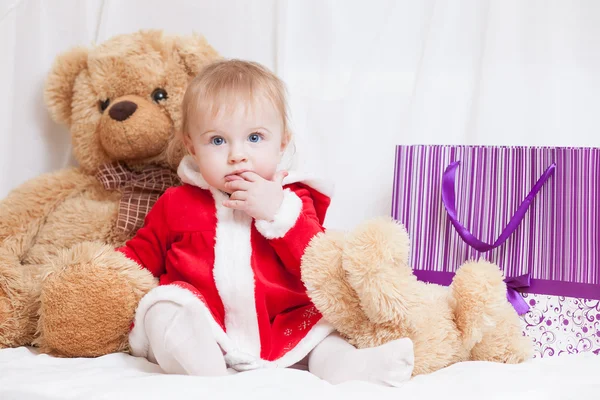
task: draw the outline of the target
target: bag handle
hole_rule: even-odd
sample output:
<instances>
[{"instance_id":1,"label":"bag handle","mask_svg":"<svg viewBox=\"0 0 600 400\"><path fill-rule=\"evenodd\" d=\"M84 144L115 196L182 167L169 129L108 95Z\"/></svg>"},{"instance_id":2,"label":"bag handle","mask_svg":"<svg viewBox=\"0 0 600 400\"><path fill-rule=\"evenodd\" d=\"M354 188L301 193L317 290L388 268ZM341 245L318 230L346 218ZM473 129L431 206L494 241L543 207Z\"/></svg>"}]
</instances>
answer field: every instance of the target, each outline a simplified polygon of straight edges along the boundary
<instances>
[{"instance_id":1,"label":"bag handle","mask_svg":"<svg viewBox=\"0 0 600 400\"><path fill-rule=\"evenodd\" d=\"M541 176L519 207L496 241L492 244L485 243L478 239L465 227L458 220L455 203L455 177L460 161L457 161L450 164L446 169L443 175L442 182L442 201L451 221L461 238L470 246L480 252L487 252L503 244L508 238L517 228L525 216L526 212L534 198L546 182L555 171L557 165L553 162Z\"/></svg>"}]
</instances>

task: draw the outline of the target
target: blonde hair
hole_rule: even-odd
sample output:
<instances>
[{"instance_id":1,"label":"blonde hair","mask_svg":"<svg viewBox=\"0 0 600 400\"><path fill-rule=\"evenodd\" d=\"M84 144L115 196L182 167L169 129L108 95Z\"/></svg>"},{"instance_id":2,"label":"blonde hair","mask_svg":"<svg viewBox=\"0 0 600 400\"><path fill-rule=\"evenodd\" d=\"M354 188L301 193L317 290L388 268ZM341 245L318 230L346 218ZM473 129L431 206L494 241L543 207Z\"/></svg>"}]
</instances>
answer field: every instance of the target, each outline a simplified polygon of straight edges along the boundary
<instances>
[{"instance_id":1,"label":"blonde hair","mask_svg":"<svg viewBox=\"0 0 600 400\"><path fill-rule=\"evenodd\" d=\"M241 100L251 105L261 96L270 102L280 113L283 125L283 140L288 144L292 136L289 130L288 112L285 85L276 75L259 63L234 59L214 62L205 67L189 84L183 98L182 105L182 123L181 134L188 137L190 133L190 121L198 112L207 113L213 116L221 110L227 111L227 109Z\"/></svg>"}]
</instances>

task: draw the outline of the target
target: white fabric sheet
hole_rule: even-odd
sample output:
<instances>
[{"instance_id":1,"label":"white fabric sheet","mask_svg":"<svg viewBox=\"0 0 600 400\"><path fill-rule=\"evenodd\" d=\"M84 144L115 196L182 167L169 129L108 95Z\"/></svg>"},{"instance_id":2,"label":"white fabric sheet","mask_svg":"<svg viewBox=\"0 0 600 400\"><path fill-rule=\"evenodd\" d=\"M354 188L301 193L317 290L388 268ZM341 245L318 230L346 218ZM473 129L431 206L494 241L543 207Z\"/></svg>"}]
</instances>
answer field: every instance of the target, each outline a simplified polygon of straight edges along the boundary
<instances>
[{"instance_id":1,"label":"white fabric sheet","mask_svg":"<svg viewBox=\"0 0 600 400\"><path fill-rule=\"evenodd\" d=\"M542 400L597 399L600 392L600 357L589 354L573 355L532 360L524 364L510 365L481 362L460 363L428 375L416 377L399 388L387 388L355 381L333 386L304 371L294 369L258 370L217 378L208 378L162 374L159 367L143 359L123 354L114 354L94 359L63 359L37 354L33 349L23 348L0 350L0 400L65 399L115 399L142 400L175 398L179 400L228 399L260 400L305 399L423 400L427 399L448 400L457 399L464 400L479 399Z\"/></svg>"}]
</instances>

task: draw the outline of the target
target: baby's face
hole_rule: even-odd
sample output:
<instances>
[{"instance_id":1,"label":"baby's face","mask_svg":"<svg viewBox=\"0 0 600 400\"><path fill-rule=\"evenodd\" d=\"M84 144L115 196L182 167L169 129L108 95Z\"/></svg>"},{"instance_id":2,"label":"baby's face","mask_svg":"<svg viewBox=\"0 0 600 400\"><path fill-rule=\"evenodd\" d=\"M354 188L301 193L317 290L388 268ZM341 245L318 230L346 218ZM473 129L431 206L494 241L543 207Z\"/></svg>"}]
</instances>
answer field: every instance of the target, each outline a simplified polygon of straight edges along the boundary
<instances>
[{"instance_id":1,"label":"baby's face","mask_svg":"<svg viewBox=\"0 0 600 400\"><path fill-rule=\"evenodd\" d=\"M220 109L215 115L200 115L190 123L190 137L186 140L186 144L198 166L200 172L209 185L225 192L225 183L229 180L235 179L241 172L252 171L270 181L275 173L283 151L285 149L283 120L277 108L267 99L256 99L252 105L240 101L234 106Z\"/></svg>"}]
</instances>

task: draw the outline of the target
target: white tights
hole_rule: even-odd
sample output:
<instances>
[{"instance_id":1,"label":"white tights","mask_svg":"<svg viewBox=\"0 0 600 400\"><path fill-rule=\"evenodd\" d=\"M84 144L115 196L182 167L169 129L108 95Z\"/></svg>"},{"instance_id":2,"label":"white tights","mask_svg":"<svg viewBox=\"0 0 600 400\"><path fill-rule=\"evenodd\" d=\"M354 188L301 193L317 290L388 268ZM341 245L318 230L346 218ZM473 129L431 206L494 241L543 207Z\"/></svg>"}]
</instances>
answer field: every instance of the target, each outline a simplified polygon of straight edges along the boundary
<instances>
[{"instance_id":1,"label":"white tights","mask_svg":"<svg viewBox=\"0 0 600 400\"><path fill-rule=\"evenodd\" d=\"M227 375L227 368L221 348L214 339L207 319L191 313L189 308L167 301L162 301L153 305L147 312L144 319L145 329L149 343L148 359L157 364L167 373L207 376ZM337 334L332 334L319 343L308 355L308 370L318 377L332 384L336 384L351 380L365 381L388 386L398 386L410 378L414 364L413 347L410 339L399 339L374 348L356 349Z\"/></svg>"}]
</instances>

